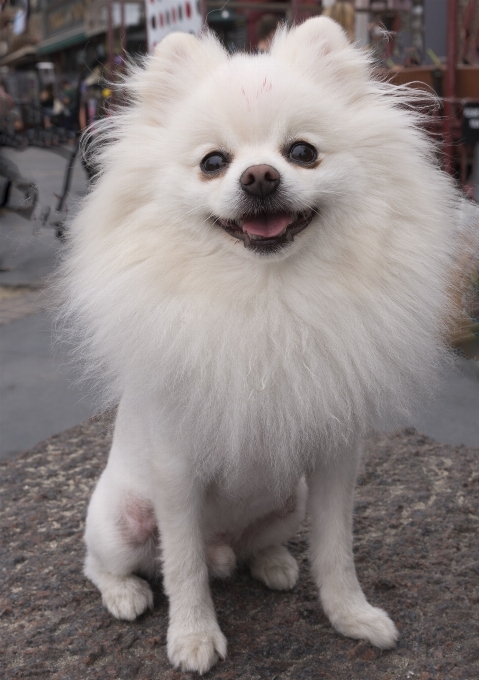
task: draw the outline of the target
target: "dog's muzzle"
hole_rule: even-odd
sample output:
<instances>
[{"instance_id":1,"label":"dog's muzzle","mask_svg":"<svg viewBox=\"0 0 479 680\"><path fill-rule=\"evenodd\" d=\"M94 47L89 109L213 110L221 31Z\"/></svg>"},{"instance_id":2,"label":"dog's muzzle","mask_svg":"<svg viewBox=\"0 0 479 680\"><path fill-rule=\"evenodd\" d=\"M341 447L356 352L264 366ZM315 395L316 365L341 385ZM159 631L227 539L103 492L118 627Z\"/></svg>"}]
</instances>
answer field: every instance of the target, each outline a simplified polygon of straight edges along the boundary
<instances>
[{"instance_id":1,"label":"dog's muzzle","mask_svg":"<svg viewBox=\"0 0 479 680\"><path fill-rule=\"evenodd\" d=\"M215 223L222 227L227 233L236 238L243 241L246 248L264 254L277 252L279 248L289 245L294 241L294 237L305 229L317 213L316 208L297 213L271 213L267 212L251 215L246 214L238 220L226 220L218 217L214 219Z\"/></svg>"}]
</instances>

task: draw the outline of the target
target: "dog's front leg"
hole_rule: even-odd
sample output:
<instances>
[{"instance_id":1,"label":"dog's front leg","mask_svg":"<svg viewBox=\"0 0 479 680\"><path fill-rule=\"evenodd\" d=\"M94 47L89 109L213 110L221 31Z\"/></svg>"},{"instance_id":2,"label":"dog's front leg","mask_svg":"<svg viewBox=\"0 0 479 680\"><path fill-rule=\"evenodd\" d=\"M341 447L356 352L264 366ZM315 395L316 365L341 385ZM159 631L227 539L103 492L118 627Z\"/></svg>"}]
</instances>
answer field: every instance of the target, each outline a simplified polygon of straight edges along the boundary
<instances>
[{"instance_id":1,"label":"dog's front leg","mask_svg":"<svg viewBox=\"0 0 479 680\"><path fill-rule=\"evenodd\" d=\"M333 626L341 633L349 637L366 640L379 648L389 648L395 645L398 635L395 625L383 610L372 606L368 603L362 591L355 572L352 544L352 517L355 482L360 455L360 447L356 446L339 452L328 461L319 464L309 478L309 512L311 519L311 559L313 575L319 589L322 606Z\"/></svg>"},{"instance_id":2,"label":"dog's front leg","mask_svg":"<svg viewBox=\"0 0 479 680\"><path fill-rule=\"evenodd\" d=\"M204 542L201 527L204 490L194 479L193 471L183 462L176 459L158 469L156 509L160 529L164 585L169 601L169 624L167 640L168 657L173 665L185 671L196 671L203 674L215 664L219 657L224 658L226 654L226 640L218 625L210 592Z\"/></svg>"}]
</instances>

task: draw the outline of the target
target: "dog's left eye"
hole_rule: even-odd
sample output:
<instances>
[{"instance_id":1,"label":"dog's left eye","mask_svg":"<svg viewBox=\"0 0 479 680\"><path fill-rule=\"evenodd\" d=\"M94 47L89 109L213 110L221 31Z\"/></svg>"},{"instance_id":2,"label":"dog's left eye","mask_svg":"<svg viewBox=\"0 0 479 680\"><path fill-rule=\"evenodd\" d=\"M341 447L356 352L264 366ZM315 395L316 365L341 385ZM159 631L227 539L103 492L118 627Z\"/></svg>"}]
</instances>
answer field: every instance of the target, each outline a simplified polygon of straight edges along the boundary
<instances>
[{"instance_id":1,"label":"dog's left eye","mask_svg":"<svg viewBox=\"0 0 479 680\"><path fill-rule=\"evenodd\" d=\"M209 174L215 173L222 169L228 165L228 160L222 153L218 152L213 152L209 154L201 161L200 166L201 169L204 173Z\"/></svg>"},{"instance_id":2,"label":"dog's left eye","mask_svg":"<svg viewBox=\"0 0 479 680\"><path fill-rule=\"evenodd\" d=\"M295 142L290 148L288 153L289 159L295 163L308 165L316 161L317 157L317 152L315 148L311 145L305 142Z\"/></svg>"}]
</instances>

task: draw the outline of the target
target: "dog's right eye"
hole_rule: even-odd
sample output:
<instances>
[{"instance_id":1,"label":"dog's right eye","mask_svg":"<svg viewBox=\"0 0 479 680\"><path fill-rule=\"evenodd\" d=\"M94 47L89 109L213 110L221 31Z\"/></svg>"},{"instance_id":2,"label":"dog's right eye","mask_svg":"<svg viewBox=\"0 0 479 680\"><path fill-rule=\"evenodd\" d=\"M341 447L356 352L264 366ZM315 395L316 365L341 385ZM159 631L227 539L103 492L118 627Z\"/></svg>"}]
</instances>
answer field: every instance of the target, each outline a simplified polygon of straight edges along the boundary
<instances>
[{"instance_id":1,"label":"dog's right eye","mask_svg":"<svg viewBox=\"0 0 479 680\"><path fill-rule=\"evenodd\" d=\"M225 168L228 164L228 159L224 155L219 152L213 152L209 154L201 161L200 166L201 170L206 174L212 174L217 172Z\"/></svg>"}]
</instances>

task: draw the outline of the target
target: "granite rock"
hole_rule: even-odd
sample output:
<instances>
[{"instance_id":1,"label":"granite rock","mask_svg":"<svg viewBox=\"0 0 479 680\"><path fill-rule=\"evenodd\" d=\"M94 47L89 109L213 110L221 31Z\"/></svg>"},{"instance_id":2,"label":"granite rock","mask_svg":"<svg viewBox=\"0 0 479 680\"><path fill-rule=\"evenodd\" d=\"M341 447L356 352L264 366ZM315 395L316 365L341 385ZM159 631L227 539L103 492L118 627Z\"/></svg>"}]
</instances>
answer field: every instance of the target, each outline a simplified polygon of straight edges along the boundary
<instances>
[{"instance_id":1,"label":"granite rock","mask_svg":"<svg viewBox=\"0 0 479 680\"><path fill-rule=\"evenodd\" d=\"M299 584L289 593L271 592L240 570L231 580L211 584L219 622L229 642L228 657L204 676L216 680L392 680L398 678L417 680L473 680L479 676L479 546L477 539L479 520L479 449L439 444L409 429L389 436L379 436L368 442L356 493L355 550L358 575L371 604L383 607L397 624L401 636L397 649L382 652L362 642L343 638L334 631L320 609L307 564L307 523L289 545L301 565ZM133 623L114 620L102 606L99 593L82 574L84 520L89 496L106 461L111 435L111 417L100 417L60 434L1 465L0 532L1 571L0 606L0 676L5 679L89 680L190 680L197 676L172 670L166 656L167 605L160 578L154 583L155 609Z\"/></svg>"}]
</instances>

